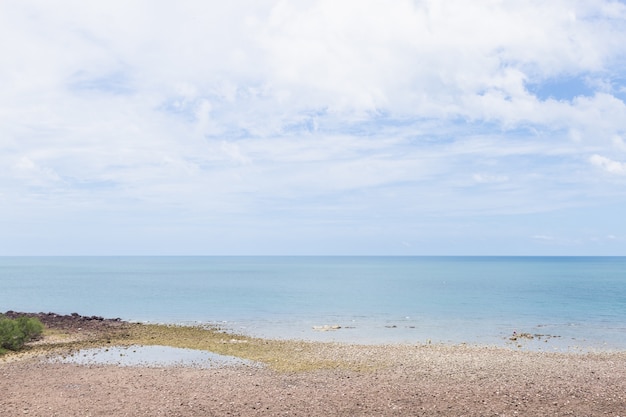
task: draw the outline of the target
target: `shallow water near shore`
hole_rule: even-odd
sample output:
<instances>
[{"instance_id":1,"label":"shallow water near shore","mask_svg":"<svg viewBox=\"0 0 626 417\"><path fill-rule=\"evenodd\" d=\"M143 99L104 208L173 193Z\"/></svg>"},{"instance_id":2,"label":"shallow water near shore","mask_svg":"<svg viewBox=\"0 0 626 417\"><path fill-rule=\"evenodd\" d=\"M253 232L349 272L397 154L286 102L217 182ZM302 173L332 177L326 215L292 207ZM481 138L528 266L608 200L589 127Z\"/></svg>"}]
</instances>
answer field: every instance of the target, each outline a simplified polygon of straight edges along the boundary
<instances>
[{"instance_id":1,"label":"shallow water near shore","mask_svg":"<svg viewBox=\"0 0 626 417\"><path fill-rule=\"evenodd\" d=\"M185 324L216 324L228 330L254 336L357 343L460 343L498 345L533 350L626 350L626 257L562 257L0 257L0 311L49 311L120 318L131 321ZM513 340L515 333L533 336Z\"/></svg>"},{"instance_id":2,"label":"shallow water near shore","mask_svg":"<svg viewBox=\"0 0 626 417\"><path fill-rule=\"evenodd\" d=\"M132 346L114 346L99 348L82 349L70 355L59 356L47 360L53 363L66 363L84 365L105 365L154 367L179 366L205 368L240 365L256 365L252 362L231 356L217 354L207 351L161 346L130 345Z\"/></svg>"}]
</instances>

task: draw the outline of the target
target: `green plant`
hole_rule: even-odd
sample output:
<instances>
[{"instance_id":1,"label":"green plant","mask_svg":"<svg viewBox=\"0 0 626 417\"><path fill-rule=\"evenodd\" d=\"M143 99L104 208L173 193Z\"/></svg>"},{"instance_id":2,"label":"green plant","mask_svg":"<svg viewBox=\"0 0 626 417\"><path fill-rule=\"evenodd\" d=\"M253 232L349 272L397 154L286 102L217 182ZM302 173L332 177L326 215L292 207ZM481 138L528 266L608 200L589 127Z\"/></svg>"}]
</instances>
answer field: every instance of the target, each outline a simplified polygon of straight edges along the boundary
<instances>
[{"instance_id":1,"label":"green plant","mask_svg":"<svg viewBox=\"0 0 626 417\"><path fill-rule=\"evenodd\" d=\"M4 353L8 350L16 351L23 347L25 343L40 336L43 331L44 327L40 320L36 318L31 318L22 316L15 319L11 319L3 317L0 318L0 353Z\"/></svg>"}]
</instances>

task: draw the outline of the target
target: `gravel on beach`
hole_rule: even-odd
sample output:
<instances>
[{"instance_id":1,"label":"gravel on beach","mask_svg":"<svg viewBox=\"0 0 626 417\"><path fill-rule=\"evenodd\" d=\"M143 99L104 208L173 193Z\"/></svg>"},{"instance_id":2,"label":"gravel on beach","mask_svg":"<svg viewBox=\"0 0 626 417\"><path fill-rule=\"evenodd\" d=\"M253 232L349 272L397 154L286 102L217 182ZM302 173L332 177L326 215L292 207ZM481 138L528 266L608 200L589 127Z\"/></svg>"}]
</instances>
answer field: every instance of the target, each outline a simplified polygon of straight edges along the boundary
<instances>
[{"instance_id":1,"label":"gravel on beach","mask_svg":"<svg viewBox=\"0 0 626 417\"><path fill-rule=\"evenodd\" d=\"M365 416L626 416L626 352L600 353L564 353L532 352L501 348L458 345L404 345L374 346L309 343L306 352L325 361L336 358L336 366L321 366L317 369L288 371L268 366L227 366L204 369L192 367L124 367L109 365L83 365L50 363L35 355L27 355L16 360L0 361L0 415L5 417L24 416ZM304 349L302 342L295 342L291 345L294 350Z\"/></svg>"}]
</instances>

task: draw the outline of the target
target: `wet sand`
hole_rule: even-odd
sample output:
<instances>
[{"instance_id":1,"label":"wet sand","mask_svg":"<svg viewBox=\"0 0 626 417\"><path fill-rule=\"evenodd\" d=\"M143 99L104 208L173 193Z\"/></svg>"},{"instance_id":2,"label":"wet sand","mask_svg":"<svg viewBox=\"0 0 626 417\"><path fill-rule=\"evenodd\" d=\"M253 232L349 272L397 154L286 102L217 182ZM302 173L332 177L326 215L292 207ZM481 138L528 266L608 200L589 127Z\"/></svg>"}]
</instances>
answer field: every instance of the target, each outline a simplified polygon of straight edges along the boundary
<instances>
[{"instance_id":1,"label":"wet sand","mask_svg":"<svg viewBox=\"0 0 626 417\"><path fill-rule=\"evenodd\" d=\"M113 322L104 324L91 324L86 327L68 326L48 331L46 337L23 355L0 359L0 408L2 416L258 416L537 416L626 416L626 353L554 353L526 352L513 349L468 346L420 345L373 346L275 341L239 337L215 331L143 326ZM198 343L196 347L257 361L261 366L227 366L204 369L195 367L123 367L108 365L88 366L45 362L45 355L65 354L82 346L130 344L138 342L186 347Z\"/></svg>"}]
</instances>

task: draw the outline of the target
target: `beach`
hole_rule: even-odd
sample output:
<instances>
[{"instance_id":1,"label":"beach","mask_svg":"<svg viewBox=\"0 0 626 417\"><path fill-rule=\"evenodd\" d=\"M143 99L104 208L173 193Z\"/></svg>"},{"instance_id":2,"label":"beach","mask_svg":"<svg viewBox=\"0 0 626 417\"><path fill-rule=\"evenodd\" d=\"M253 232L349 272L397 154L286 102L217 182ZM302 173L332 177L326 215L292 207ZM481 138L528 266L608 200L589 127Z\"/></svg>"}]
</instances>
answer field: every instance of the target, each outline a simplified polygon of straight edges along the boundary
<instances>
[{"instance_id":1,"label":"beach","mask_svg":"<svg viewBox=\"0 0 626 417\"><path fill-rule=\"evenodd\" d=\"M32 346L23 354L0 358L0 408L3 416L223 416L332 416L336 415L391 416L568 416L626 416L626 352L570 353L533 352L499 347L433 344L365 345L253 339L224 333L217 329L196 329L139 325L113 320L75 316L48 326L46 337ZM258 364L202 368L185 366L135 367L108 365L83 365L52 363L46 358L71 352L81 347L142 343L202 348L253 360Z\"/></svg>"}]
</instances>

